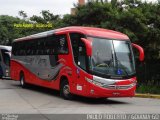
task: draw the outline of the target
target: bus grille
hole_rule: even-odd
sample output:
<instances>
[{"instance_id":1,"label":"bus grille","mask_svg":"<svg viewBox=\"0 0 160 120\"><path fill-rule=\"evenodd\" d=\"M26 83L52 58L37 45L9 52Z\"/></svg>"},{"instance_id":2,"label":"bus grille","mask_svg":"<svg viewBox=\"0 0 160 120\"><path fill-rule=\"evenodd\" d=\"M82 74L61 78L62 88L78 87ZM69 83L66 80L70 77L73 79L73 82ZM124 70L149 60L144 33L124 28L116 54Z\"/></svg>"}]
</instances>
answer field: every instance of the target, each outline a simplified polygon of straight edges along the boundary
<instances>
[{"instance_id":1,"label":"bus grille","mask_svg":"<svg viewBox=\"0 0 160 120\"><path fill-rule=\"evenodd\" d=\"M117 90L123 90L131 88L136 85L135 83L128 85L105 85L102 87L114 90L116 89Z\"/></svg>"}]
</instances>

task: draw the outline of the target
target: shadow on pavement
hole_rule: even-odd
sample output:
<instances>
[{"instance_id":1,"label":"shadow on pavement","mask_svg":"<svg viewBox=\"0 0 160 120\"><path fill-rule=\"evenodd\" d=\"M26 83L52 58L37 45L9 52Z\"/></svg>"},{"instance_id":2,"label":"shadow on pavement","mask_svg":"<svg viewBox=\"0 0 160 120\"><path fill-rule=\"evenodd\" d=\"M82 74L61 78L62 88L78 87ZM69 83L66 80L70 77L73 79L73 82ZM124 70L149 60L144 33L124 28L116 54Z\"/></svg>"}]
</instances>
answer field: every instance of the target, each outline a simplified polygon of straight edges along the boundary
<instances>
[{"instance_id":1,"label":"shadow on pavement","mask_svg":"<svg viewBox=\"0 0 160 120\"><path fill-rule=\"evenodd\" d=\"M4 77L0 79L1 80L11 80L11 78L7 77L4 78Z\"/></svg>"},{"instance_id":2,"label":"shadow on pavement","mask_svg":"<svg viewBox=\"0 0 160 120\"><path fill-rule=\"evenodd\" d=\"M126 102L119 101L117 97L117 100L113 100L110 98L89 98L75 95L74 94L74 98L71 100L69 101L82 102L80 103L91 104L130 104ZM57 97L61 99L64 99L60 97L60 95L59 91L55 90L54 90L47 88L42 87L33 85L29 85L25 88L22 89L27 89L27 90L39 92L39 93L43 93L48 95ZM13 84L13 86L21 88L21 86L17 84ZM66 101L68 101L67 99Z\"/></svg>"}]
</instances>

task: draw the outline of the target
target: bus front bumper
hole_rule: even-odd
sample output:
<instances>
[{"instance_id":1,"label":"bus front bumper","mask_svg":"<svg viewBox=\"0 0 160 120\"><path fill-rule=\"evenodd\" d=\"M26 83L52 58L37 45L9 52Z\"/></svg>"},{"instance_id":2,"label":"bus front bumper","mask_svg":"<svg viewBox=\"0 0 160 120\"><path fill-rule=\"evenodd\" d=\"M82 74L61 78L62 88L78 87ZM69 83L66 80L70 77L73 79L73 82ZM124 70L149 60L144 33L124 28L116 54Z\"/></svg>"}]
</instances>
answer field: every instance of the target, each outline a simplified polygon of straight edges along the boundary
<instances>
[{"instance_id":1,"label":"bus front bumper","mask_svg":"<svg viewBox=\"0 0 160 120\"><path fill-rule=\"evenodd\" d=\"M90 86L89 90L88 88L86 95L87 94L86 96L96 98L101 98L116 97L134 97L135 95L136 86L133 86L132 88L120 90L113 89L109 89L96 86Z\"/></svg>"}]
</instances>

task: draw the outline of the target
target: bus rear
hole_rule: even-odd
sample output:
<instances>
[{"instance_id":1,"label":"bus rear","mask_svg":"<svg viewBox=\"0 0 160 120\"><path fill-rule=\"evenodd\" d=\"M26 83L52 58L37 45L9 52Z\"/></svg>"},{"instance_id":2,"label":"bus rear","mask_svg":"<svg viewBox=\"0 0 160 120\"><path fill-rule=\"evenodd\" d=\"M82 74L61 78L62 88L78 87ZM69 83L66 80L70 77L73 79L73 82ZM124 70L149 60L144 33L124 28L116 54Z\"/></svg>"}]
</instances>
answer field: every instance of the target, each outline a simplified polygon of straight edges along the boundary
<instances>
[{"instance_id":1,"label":"bus rear","mask_svg":"<svg viewBox=\"0 0 160 120\"><path fill-rule=\"evenodd\" d=\"M11 50L11 46L6 46L0 45L0 78L5 77L10 77L10 64Z\"/></svg>"}]
</instances>

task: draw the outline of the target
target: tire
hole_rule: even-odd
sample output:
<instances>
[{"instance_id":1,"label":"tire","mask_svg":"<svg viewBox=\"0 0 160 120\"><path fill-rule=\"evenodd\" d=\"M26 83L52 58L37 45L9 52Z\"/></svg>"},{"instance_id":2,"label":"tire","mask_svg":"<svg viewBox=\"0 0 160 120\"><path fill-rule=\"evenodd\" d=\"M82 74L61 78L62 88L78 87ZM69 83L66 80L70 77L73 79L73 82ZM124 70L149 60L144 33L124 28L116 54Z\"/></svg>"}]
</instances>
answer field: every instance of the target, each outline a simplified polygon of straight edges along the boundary
<instances>
[{"instance_id":1,"label":"tire","mask_svg":"<svg viewBox=\"0 0 160 120\"><path fill-rule=\"evenodd\" d=\"M69 100L73 99L73 95L70 93L70 89L69 84L67 80L63 80L61 83L60 88L60 96L64 99Z\"/></svg>"},{"instance_id":2,"label":"tire","mask_svg":"<svg viewBox=\"0 0 160 120\"><path fill-rule=\"evenodd\" d=\"M22 73L20 76L20 84L22 88L25 88L27 86L25 80L24 75Z\"/></svg>"}]
</instances>

